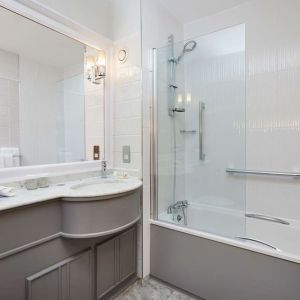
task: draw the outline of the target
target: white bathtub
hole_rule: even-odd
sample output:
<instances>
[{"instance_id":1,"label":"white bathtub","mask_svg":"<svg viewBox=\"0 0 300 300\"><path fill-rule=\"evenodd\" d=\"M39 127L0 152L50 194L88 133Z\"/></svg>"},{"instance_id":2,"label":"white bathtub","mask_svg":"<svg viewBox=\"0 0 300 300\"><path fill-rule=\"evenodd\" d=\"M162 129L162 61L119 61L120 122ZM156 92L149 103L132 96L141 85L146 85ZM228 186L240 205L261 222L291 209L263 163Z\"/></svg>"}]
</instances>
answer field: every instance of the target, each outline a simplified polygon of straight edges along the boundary
<instances>
[{"instance_id":1,"label":"white bathtub","mask_svg":"<svg viewBox=\"0 0 300 300\"><path fill-rule=\"evenodd\" d=\"M285 225L272 222L249 218L245 218L245 212L212 206L206 205L202 205L190 203L189 207L186 209L187 225L184 225L184 220L182 219L178 222L176 216L173 221L173 215L163 211L158 217L158 220L152 220L153 224L197 236L202 237L254 251L284 259L300 263L300 222L295 220L285 219L291 225ZM249 238L249 240L243 240L239 238Z\"/></svg>"}]
</instances>

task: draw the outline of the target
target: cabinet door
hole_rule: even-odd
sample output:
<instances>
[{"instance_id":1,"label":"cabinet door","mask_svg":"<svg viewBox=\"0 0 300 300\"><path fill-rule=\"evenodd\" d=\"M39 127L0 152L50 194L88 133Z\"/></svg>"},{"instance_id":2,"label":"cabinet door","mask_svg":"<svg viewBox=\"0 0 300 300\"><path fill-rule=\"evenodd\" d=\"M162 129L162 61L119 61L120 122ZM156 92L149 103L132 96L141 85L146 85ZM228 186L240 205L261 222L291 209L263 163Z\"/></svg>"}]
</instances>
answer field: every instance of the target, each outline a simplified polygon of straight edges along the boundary
<instances>
[{"instance_id":1,"label":"cabinet door","mask_svg":"<svg viewBox=\"0 0 300 300\"><path fill-rule=\"evenodd\" d=\"M67 265L69 274L69 280L65 281L66 286L68 287L69 293L69 298L67 299L74 300L87 300L91 299L91 285L92 281L91 270L91 252L85 252L80 256L73 260Z\"/></svg>"},{"instance_id":2,"label":"cabinet door","mask_svg":"<svg viewBox=\"0 0 300 300\"><path fill-rule=\"evenodd\" d=\"M27 299L30 300L60 300L60 294L59 269L55 269L53 270L49 270L48 272L47 270L45 274L37 274L37 276L28 279L28 294Z\"/></svg>"},{"instance_id":3,"label":"cabinet door","mask_svg":"<svg viewBox=\"0 0 300 300\"><path fill-rule=\"evenodd\" d=\"M135 228L134 228L104 243L100 244L97 248L97 295L99 299L113 289L117 285L128 277L136 272L136 232Z\"/></svg>"},{"instance_id":4,"label":"cabinet door","mask_svg":"<svg viewBox=\"0 0 300 300\"><path fill-rule=\"evenodd\" d=\"M91 300L91 287L92 281L91 258L91 252L90 250L75 256L67 259L59 263L45 269L27 278L27 300Z\"/></svg>"},{"instance_id":5,"label":"cabinet door","mask_svg":"<svg viewBox=\"0 0 300 300\"><path fill-rule=\"evenodd\" d=\"M120 266L119 268L120 272L120 281L124 280L128 277L136 272L136 233L135 229L130 230L124 233L119 236L119 251L120 251L119 255L120 259L119 258Z\"/></svg>"},{"instance_id":6,"label":"cabinet door","mask_svg":"<svg viewBox=\"0 0 300 300\"><path fill-rule=\"evenodd\" d=\"M114 238L102 244L97 247L97 294L99 298L108 292L118 283L119 279L118 272L119 272L118 267L118 238Z\"/></svg>"}]
</instances>

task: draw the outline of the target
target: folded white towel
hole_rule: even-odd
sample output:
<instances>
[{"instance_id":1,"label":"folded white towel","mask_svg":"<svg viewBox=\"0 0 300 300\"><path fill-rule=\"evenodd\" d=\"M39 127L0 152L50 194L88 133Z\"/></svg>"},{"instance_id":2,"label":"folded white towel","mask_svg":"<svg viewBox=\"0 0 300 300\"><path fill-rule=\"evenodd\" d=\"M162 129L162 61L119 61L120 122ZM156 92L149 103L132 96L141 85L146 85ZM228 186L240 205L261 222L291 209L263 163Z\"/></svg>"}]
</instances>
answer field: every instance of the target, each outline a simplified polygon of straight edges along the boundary
<instances>
[{"instance_id":1,"label":"folded white towel","mask_svg":"<svg viewBox=\"0 0 300 300\"><path fill-rule=\"evenodd\" d=\"M0 197L12 197L16 195L16 194L13 188L11 187L0 186Z\"/></svg>"},{"instance_id":2,"label":"folded white towel","mask_svg":"<svg viewBox=\"0 0 300 300\"><path fill-rule=\"evenodd\" d=\"M20 166L20 153L19 148L11 147L3 147L1 148L0 149L0 168L7 168L16 167Z\"/></svg>"}]
</instances>

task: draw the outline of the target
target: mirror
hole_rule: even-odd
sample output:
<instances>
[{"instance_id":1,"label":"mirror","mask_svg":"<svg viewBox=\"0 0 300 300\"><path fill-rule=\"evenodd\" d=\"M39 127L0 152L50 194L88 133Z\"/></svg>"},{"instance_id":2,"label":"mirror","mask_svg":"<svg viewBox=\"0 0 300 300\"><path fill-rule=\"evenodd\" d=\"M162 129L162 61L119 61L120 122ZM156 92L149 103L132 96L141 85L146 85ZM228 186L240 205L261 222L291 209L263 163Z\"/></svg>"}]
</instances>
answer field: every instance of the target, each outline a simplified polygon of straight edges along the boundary
<instances>
[{"instance_id":1,"label":"mirror","mask_svg":"<svg viewBox=\"0 0 300 300\"><path fill-rule=\"evenodd\" d=\"M0 168L84 161L104 158L104 104L105 52L87 46L64 35L43 26L4 8L0 8L0 154Z\"/></svg>"}]
</instances>

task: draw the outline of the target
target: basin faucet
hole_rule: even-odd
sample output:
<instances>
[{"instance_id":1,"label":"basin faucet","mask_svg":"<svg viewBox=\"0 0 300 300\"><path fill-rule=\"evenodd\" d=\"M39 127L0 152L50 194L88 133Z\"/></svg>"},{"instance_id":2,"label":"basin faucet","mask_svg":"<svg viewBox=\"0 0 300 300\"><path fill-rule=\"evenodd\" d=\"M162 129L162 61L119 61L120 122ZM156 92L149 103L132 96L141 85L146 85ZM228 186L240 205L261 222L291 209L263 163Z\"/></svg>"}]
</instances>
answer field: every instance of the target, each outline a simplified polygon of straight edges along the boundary
<instances>
[{"instance_id":1,"label":"basin faucet","mask_svg":"<svg viewBox=\"0 0 300 300\"><path fill-rule=\"evenodd\" d=\"M101 176L102 178L106 178L107 176L107 161L103 160L101 162Z\"/></svg>"}]
</instances>

